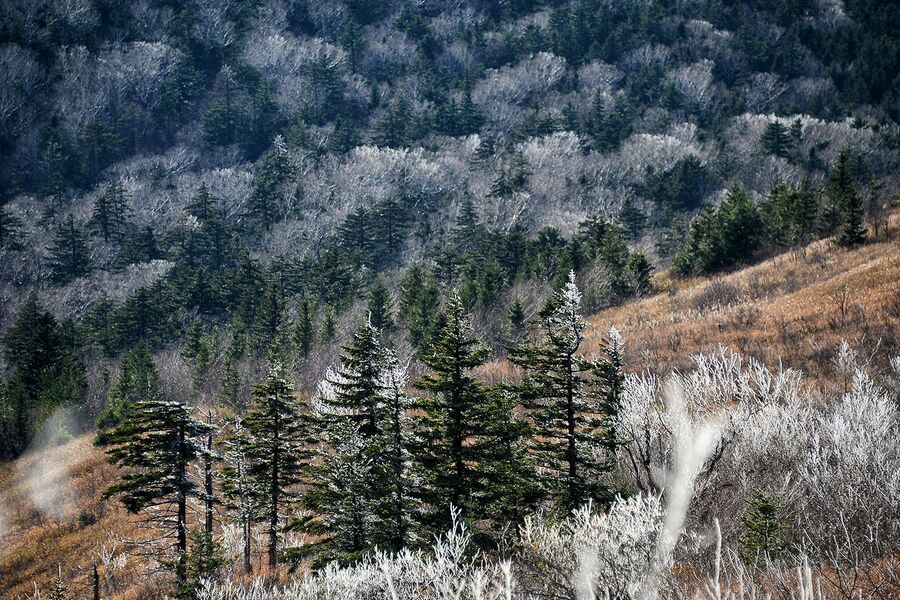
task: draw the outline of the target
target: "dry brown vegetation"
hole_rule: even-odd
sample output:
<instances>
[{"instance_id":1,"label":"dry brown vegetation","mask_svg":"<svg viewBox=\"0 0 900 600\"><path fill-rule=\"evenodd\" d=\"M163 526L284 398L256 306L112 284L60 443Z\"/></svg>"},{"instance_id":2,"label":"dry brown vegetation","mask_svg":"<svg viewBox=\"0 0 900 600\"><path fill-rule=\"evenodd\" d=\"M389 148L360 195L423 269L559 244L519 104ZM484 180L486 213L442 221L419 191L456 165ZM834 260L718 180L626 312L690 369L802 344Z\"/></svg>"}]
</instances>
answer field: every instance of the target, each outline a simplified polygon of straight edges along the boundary
<instances>
[{"instance_id":1,"label":"dry brown vegetation","mask_svg":"<svg viewBox=\"0 0 900 600\"><path fill-rule=\"evenodd\" d=\"M3 522L0 539L0 597L12 599L32 596L35 583L46 592L59 564L70 593L77 597L89 597L93 563L99 563L98 568L105 598L133 598L150 597L131 584L140 582L139 571L142 566L132 559L117 568L105 564L100 555L106 551L108 561L123 547L122 540L127 536L137 536L136 520L117 503L103 500L102 492L115 478L117 469L106 461L105 453L91 446L91 436L82 436L66 444L38 453L32 453L4 466L0 472L0 512Z\"/></svg>"},{"instance_id":2,"label":"dry brown vegetation","mask_svg":"<svg viewBox=\"0 0 900 600\"><path fill-rule=\"evenodd\" d=\"M755 357L770 365L780 361L786 366L800 369L822 382L833 373L832 362L841 339L847 339L854 348L877 349L881 358L897 353L900 342L900 213L893 213L889 237L850 251L838 249L828 240L816 242L801 251L783 254L742 270L710 279L670 280L664 272L657 277L656 284L666 292L597 314L589 318L588 351L596 350L607 327L616 326L625 337L629 366L635 370L649 369L660 372L689 366L691 354L715 350L721 345Z\"/></svg>"}]
</instances>

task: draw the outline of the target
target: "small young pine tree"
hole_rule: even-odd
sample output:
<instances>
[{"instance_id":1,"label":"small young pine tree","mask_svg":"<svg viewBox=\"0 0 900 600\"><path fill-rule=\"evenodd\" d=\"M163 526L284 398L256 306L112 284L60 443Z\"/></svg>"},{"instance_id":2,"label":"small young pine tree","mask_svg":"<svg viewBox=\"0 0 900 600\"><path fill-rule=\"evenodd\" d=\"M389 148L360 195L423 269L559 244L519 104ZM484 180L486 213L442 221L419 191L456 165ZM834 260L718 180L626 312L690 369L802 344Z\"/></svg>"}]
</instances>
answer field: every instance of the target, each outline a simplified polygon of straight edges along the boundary
<instances>
[{"instance_id":1,"label":"small young pine tree","mask_svg":"<svg viewBox=\"0 0 900 600\"><path fill-rule=\"evenodd\" d=\"M58 570L52 586L48 595L48 600L72 600L68 593L68 589L62 577L61 570L61 565L58 565Z\"/></svg>"},{"instance_id":2,"label":"small young pine tree","mask_svg":"<svg viewBox=\"0 0 900 600\"><path fill-rule=\"evenodd\" d=\"M744 562L751 565L780 558L787 549L785 541L785 532L792 522L791 516L786 515L781 499L776 496L770 496L758 490L753 493L749 502L747 512L741 518L743 532L739 539L741 546L739 554Z\"/></svg>"}]
</instances>

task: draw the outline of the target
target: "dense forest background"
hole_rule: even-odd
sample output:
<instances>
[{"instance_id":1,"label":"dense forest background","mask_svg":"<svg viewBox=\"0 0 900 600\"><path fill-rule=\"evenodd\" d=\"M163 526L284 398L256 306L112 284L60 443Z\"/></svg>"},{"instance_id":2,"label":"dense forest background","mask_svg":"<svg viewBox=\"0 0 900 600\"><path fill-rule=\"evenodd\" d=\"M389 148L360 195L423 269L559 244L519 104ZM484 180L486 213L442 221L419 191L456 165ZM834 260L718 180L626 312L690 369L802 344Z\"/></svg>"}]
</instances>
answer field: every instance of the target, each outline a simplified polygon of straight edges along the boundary
<instances>
[{"instance_id":1,"label":"dense forest background","mask_svg":"<svg viewBox=\"0 0 900 600\"><path fill-rule=\"evenodd\" d=\"M878 213L895 186L900 108L900 54L897 4L873 1L710 2L340 2L336 1L120 2L74 0L62 2L4 2L0 19L0 153L2 315L10 390L19 378L33 401L63 377L64 401L84 407L90 422L101 412L115 357L139 344L192 357L170 362L200 384L212 369L205 393L220 394L222 372L232 374L231 399L247 395L246 362L276 353L308 381L317 381L337 352L322 339L345 340L366 310L366 296L395 307L404 356L428 345L445 292L455 286L496 350L514 334L506 314L512 307L517 323L533 316L551 288L573 268L587 283L585 305L588 312L647 292L652 271L675 263L677 273L710 272L838 230L847 197L878 227ZM53 407L33 408L4 453L17 454ZM13 324L43 339L41 348L23 352ZM5 409L6 431L16 417L9 400Z\"/></svg>"}]
</instances>

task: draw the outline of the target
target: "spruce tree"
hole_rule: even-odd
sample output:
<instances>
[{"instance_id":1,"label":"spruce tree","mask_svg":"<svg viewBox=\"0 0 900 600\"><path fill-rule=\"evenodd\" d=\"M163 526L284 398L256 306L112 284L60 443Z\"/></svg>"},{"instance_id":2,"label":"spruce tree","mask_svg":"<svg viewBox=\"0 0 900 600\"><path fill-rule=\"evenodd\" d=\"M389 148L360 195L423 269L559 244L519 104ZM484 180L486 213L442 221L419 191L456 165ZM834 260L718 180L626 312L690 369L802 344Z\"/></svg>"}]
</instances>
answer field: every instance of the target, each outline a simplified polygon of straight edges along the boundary
<instances>
[{"instance_id":1,"label":"spruce tree","mask_svg":"<svg viewBox=\"0 0 900 600\"><path fill-rule=\"evenodd\" d=\"M428 394L419 400L420 414L417 427L419 439L417 457L423 476L423 499L426 505L426 523L436 532L445 531L449 526L449 512L451 505L463 511L464 517L476 520L484 516L484 508L476 502L486 485L480 468L485 457L484 429L489 419L488 396L483 383L472 374L473 370L484 363L490 351L474 336L468 315L458 293L454 290L450 295L443 317L445 324L428 350L420 358L431 372L415 382L415 386Z\"/></svg>"},{"instance_id":2,"label":"spruce tree","mask_svg":"<svg viewBox=\"0 0 900 600\"><path fill-rule=\"evenodd\" d=\"M75 222L73 215L69 215L65 221L57 225L54 231L54 239L49 250L50 256L48 262L53 282L57 284L64 284L89 273L91 269L91 260L86 238L82 230Z\"/></svg>"},{"instance_id":3,"label":"spruce tree","mask_svg":"<svg viewBox=\"0 0 900 600\"><path fill-rule=\"evenodd\" d=\"M56 577L48 595L48 600L72 600L68 593L68 589L62 577L61 570L61 565L58 565L58 568Z\"/></svg>"},{"instance_id":4,"label":"spruce tree","mask_svg":"<svg viewBox=\"0 0 900 600\"><path fill-rule=\"evenodd\" d=\"M279 563L278 537L287 508L293 504L297 497L296 487L301 481L302 472L310 456L305 446L309 436L307 418L303 415L294 395L294 387L283 377L281 365L277 364L270 369L266 382L254 387L252 404L241 421L247 436L243 449L246 457L246 471L257 519L265 523L268 540L267 548L269 568L274 571Z\"/></svg>"},{"instance_id":5,"label":"spruce tree","mask_svg":"<svg viewBox=\"0 0 900 600\"><path fill-rule=\"evenodd\" d=\"M514 332L519 333L524 329L526 319L524 307L521 297L517 295L509 307L507 313L507 317Z\"/></svg>"},{"instance_id":6,"label":"spruce tree","mask_svg":"<svg viewBox=\"0 0 900 600\"><path fill-rule=\"evenodd\" d=\"M567 281L551 298L540 314L540 326L537 340L510 349L510 360L525 370L525 377L518 391L534 430L530 448L541 475L541 482L545 492L552 497L555 505L566 512L590 500L609 501L610 494L600 481L603 467L597 458L603 447L597 433L602 424L602 412L591 392L591 374L595 367L594 363L578 354L584 339L585 324L580 313L581 296L572 271Z\"/></svg>"},{"instance_id":7,"label":"spruce tree","mask_svg":"<svg viewBox=\"0 0 900 600\"><path fill-rule=\"evenodd\" d=\"M119 482L106 489L104 497L118 496L127 510L133 513L145 512L145 522L171 543L176 555L173 565L176 578L176 588L183 597L187 582L186 561L188 532L187 527L187 500L198 495L197 485L189 477L189 469L194 460L204 452L201 438L208 430L206 425L194 419L189 408L182 403L167 401L161 398L149 398L133 404L124 420L109 433L107 452L111 461L127 469Z\"/></svg>"},{"instance_id":8,"label":"spruce tree","mask_svg":"<svg viewBox=\"0 0 900 600\"><path fill-rule=\"evenodd\" d=\"M311 468L312 484L305 500L307 506L320 516L301 525L304 531L323 535L322 540L308 551L318 553L319 562L327 560L355 561L375 545L375 506L380 496L379 471L383 457L376 442L383 434L386 359L387 355L371 322L367 320L354 334L350 343L343 350L338 368L328 373L319 394L318 429L320 433L319 464Z\"/></svg>"},{"instance_id":9,"label":"spruce tree","mask_svg":"<svg viewBox=\"0 0 900 600\"><path fill-rule=\"evenodd\" d=\"M850 171L849 156L848 152L842 152L839 156L836 164L829 177L829 183L826 193L826 201L823 209L821 223L821 233L828 235L838 232L845 220L845 210L848 198L855 195L852 175Z\"/></svg>"},{"instance_id":10,"label":"spruce tree","mask_svg":"<svg viewBox=\"0 0 900 600\"><path fill-rule=\"evenodd\" d=\"M395 327L391 297L383 279L378 278L370 291L367 308L368 318L374 328L380 332L389 332Z\"/></svg>"},{"instance_id":11,"label":"spruce tree","mask_svg":"<svg viewBox=\"0 0 900 600\"><path fill-rule=\"evenodd\" d=\"M593 365L594 370L593 393L599 409L600 421L600 428L597 432L597 440L602 447L607 458L607 465L612 469L618 446L615 427L616 419L623 399L624 389L624 340L617 328L611 327L602 341L599 356L595 361Z\"/></svg>"},{"instance_id":12,"label":"spruce tree","mask_svg":"<svg viewBox=\"0 0 900 600\"><path fill-rule=\"evenodd\" d=\"M375 124L372 141L376 146L391 148L398 148L406 146L411 140L411 129L410 125L411 117L409 104L402 96L398 96L391 103L379 121Z\"/></svg>"},{"instance_id":13,"label":"spruce tree","mask_svg":"<svg viewBox=\"0 0 900 600\"><path fill-rule=\"evenodd\" d=\"M428 272L417 262L410 267L400 284L399 305L401 317L409 332L409 340L419 351L424 351L432 341L435 331L440 300L437 282L432 274Z\"/></svg>"},{"instance_id":14,"label":"spruce tree","mask_svg":"<svg viewBox=\"0 0 900 600\"><path fill-rule=\"evenodd\" d=\"M830 202L836 207L835 209L840 215L839 231L836 240L837 245L847 248L858 246L865 242L867 235L867 230L865 222L865 211L862 199L855 189L850 172L848 154L845 152L840 155L838 163L831 176L828 194Z\"/></svg>"},{"instance_id":15,"label":"spruce tree","mask_svg":"<svg viewBox=\"0 0 900 600\"><path fill-rule=\"evenodd\" d=\"M124 233L128 216L128 195L120 179L116 178L109 183L105 191L95 200L91 217L88 224L95 232L103 237L104 242L108 242L113 238L117 239Z\"/></svg>"},{"instance_id":16,"label":"spruce tree","mask_svg":"<svg viewBox=\"0 0 900 600\"><path fill-rule=\"evenodd\" d=\"M252 327L252 340L255 347L273 352L277 355L285 340L286 330L286 303L281 282L276 275L268 284L260 301Z\"/></svg>"},{"instance_id":17,"label":"spruce tree","mask_svg":"<svg viewBox=\"0 0 900 600\"><path fill-rule=\"evenodd\" d=\"M252 223L266 231L283 216L283 210L285 187L291 181L292 173L292 166L287 147L280 135L275 137L271 148L264 157L256 181L255 187L248 201L248 216Z\"/></svg>"},{"instance_id":18,"label":"spruce tree","mask_svg":"<svg viewBox=\"0 0 900 600\"><path fill-rule=\"evenodd\" d=\"M753 493L748 505L748 510L741 518L743 532L739 539L741 546L739 555L746 564L753 565L781 558L787 549L785 534L792 522L790 516L786 515L782 500L776 496L770 496L758 490Z\"/></svg>"},{"instance_id":19,"label":"spruce tree","mask_svg":"<svg viewBox=\"0 0 900 600\"><path fill-rule=\"evenodd\" d=\"M197 192L185 208L186 212L201 222L207 221L217 216L217 202L210 192L205 182L202 182Z\"/></svg>"},{"instance_id":20,"label":"spruce tree","mask_svg":"<svg viewBox=\"0 0 900 600\"><path fill-rule=\"evenodd\" d=\"M308 357L315 343L314 320L314 311L310 301L306 298L303 298L300 303L297 325L295 329L294 340L300 355L304 359Z\"/></svg>"},{"instance_id":21,"label":"spruce tree","mask_svg":"<svg viewBox=\"0 0 900 600\"><path fill-rule=\"evenodd\" d=\"M487 483L479 494L479 502L490 525L478 534L495 544L497 534L508 527L521 523L525 516L532 513L542 498L541 485L536 475L534 462L528 451L528 443L532 433L532 426L517 414L518 397L514 390L500 384L487 388L487 418L484 423L483 442L484 452L479 470Z\"/></svg>"},{"instance_id":22,"label":"spruce tree","mask_svg":"<svg viewBox=\"0 0 900 600\"><path fill-rule=\"evenodd\" d=\"M385 351L382 378L381 410L382 414L380 434L373 440L373 448L376 458L378 483L376 488L375 509L376 542L379 546L397 552L414 543L418 538L415 528L415 482L412 470L414 443L411 414L412 400L405 392L408 380L406 369L398 361L391 351Z\"/></svg>"},{"instance_id":23,"label":"spruce tree","mask_svg":"<svg viewBox=\"0 0 900 600\"><path fill-rule=\"evenodd\" d=\"M767 125L767 127L759 140L765 152L780 157L786 158L790 151L792 143L790 133L787 127L777 121L775 121Z\"/></svg>"}]
</instances>

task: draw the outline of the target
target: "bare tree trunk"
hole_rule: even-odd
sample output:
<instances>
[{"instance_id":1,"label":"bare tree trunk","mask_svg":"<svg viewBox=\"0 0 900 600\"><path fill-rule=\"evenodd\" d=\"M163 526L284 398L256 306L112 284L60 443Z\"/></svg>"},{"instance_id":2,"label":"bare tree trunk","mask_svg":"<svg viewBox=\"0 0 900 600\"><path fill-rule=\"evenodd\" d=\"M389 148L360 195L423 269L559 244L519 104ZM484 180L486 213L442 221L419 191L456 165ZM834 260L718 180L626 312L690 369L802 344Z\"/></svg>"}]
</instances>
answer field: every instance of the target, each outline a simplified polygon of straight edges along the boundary
<instances>
[{"instance_id":1,"label":"bare tree trunk","mask_svg":"<svg viewBox=\"0 0 900 600\"><path fill-rule=\"evenodd\" d=\"M210 426L210 430L207 435L206 446L206 454L204 463L205 473L205 532L212 540L213 530L213 509L214 499L213 490L212 447L213 436L211 427L212 423L212 416L211 411L208 411L207 418L207 422Z\"/></svg>"}]
</instances>

